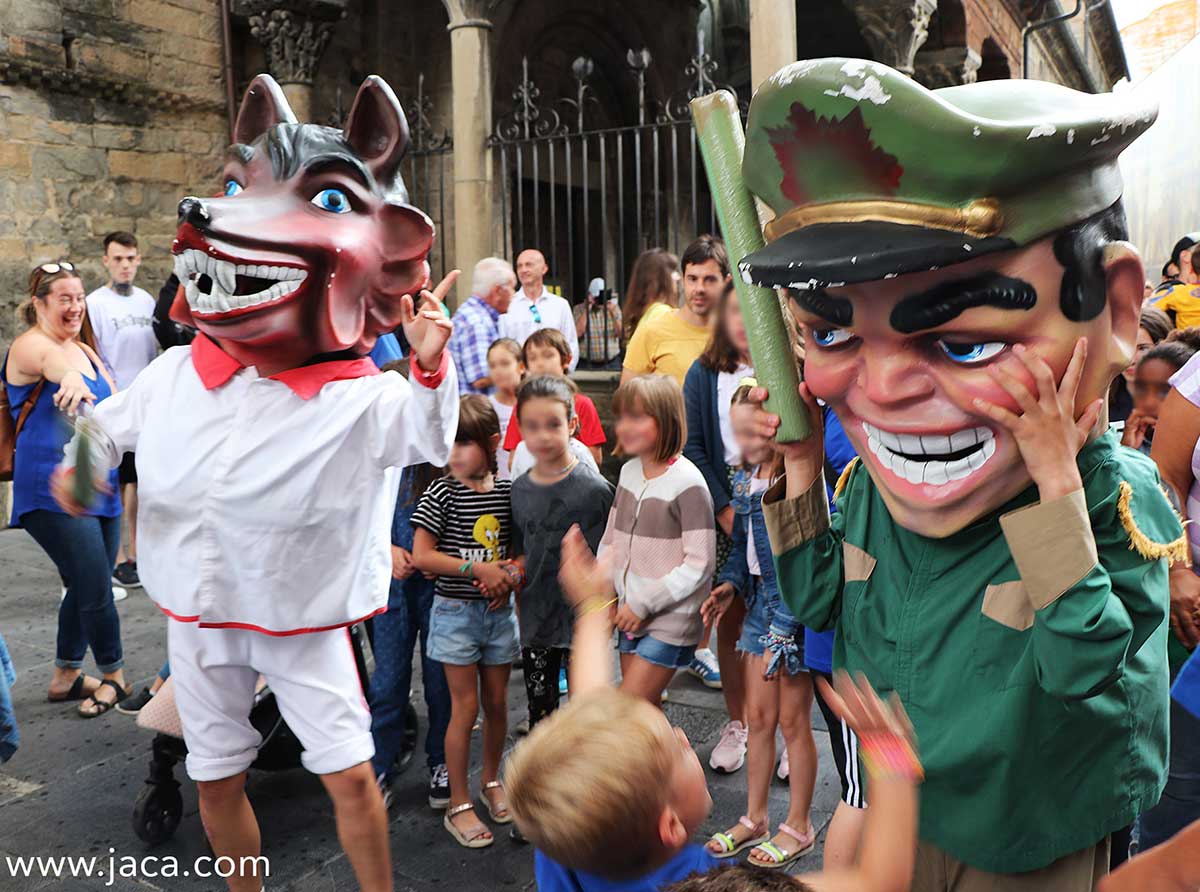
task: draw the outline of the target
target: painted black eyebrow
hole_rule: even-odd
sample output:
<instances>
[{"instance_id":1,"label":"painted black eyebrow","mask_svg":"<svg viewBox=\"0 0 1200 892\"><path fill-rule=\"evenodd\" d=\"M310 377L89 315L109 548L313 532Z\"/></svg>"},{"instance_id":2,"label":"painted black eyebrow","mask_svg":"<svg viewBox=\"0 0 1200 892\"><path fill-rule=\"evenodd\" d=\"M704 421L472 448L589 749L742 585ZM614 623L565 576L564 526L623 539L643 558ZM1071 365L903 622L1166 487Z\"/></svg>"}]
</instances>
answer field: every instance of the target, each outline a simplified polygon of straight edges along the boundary
<instances>
[{"instance_id":1,"label":"painted black eyebrow","mask_svg":"<svg viewBox=\"0 0 1200 892\"><path fill-rule=\"evenodd\" d=\"M845 327L851 324L853 317L853 307L849 300L833 296L823 289L789 289L789 293L801 308L836 326Z\"/></svg>"},{"instance_id":2,"label":"painted black eyebrow","mask_svg":"<svg viewBox=\"0 0 1200 892\"><path fill-rule=\"evenodd\" d=\"M1037 292L1033 285L1023 280L994 273L985 273L974 277L942 283L924 292L904 298L893 309L890 318L891 327L901 333L909 334L938 327L954 319L969 308L988 306L1008 310L1031 310L1037 303Z\"/></svg>"},{"instance_id":3,"label":"painted black eyebrow","mask_svg":"<svg viewBox=\"0 0 1200 892\"><path fill-rule=\"evenodd\" d=\"M374 180L365 165L358 159L346 154L329 153L316 156L304 162L303 169L306 175L313 175L328 169L335 169L349 172L367 191L374 191Z\"/></svg>"},{"instance_id":4,"label":"painted black eyebrow","mask_svg":"<svg viewBox=\"0 0 1200 892\"><path fill-rule=\"evenodd\" d=\"M244 164L249 164L255 154L255 150L253 146L239 143L230 146L227 151L227 156L231 159L236 160Z\"/></svg>"}]
</instances>

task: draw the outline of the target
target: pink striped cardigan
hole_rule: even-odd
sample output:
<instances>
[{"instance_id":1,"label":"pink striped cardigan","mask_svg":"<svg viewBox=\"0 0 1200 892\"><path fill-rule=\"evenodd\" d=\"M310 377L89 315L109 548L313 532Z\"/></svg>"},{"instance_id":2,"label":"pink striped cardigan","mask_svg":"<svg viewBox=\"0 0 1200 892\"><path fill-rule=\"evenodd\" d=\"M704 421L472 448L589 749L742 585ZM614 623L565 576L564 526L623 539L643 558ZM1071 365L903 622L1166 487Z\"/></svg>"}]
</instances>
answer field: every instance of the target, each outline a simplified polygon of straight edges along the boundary
<instances>
[{"instance_id":1,"label":"pink striped cardigan","mask_svg":"<svg viewBox=\"0 0 1200 892\"><path fill-rule=\"evenodd\" d=\"M699 608L710 592L716 557L713 503L700 470L681 454L662 476L646 480L640 459L634 458L623 466L611 511L599 551L612 555L615 590L621 603L627 604L638 616L647 620L641 631L666 643L679 646L694 646L700 642L704 630Z\"/></svg>"}]
</instances>

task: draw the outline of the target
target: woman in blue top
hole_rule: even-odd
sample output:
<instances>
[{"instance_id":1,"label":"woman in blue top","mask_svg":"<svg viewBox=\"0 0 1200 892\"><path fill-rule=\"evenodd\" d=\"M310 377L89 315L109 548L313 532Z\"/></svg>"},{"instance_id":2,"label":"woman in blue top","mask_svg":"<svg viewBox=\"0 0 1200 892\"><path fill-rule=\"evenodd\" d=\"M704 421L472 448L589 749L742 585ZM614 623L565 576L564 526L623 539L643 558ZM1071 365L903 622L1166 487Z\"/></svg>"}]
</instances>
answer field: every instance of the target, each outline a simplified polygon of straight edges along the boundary
<instances>
[{"instance_id":1,"label":"woman in blue top","mask_svg":"<svg viewBox=\"0 0 1200 892\"><path fill-rule=\"evenodd\" d=\"M682 453L702 472L713 501L717 533L717 570L718 574L730 553L734 519L731 482L732 470L742 459L730 425L730 400L742 379L753 374L748 343L735 289L728 284L718 306L716 326L703 353L687 371L683 388L687 419L687 439ZM736 597L718 623L717 644L719 676L711 686L721 686L729 720L723 727L708 762L715 771L729 773L739 770L744 762L747 742L745 678L736 649L746 614L746 603ZM711 655L705 642L688 670L707 684L711 684Z\"/></svg>"},{"instance_id":2,"label":"woman in blue top","mask_svg":"<svg viewBox=\"0 0 1200 892\"><path fill-rule=\"evenodd\" d=\"M47 696L52 702L83 700L78 713L86 718L101 715L129 694L124 681L119 619L113 600L111 577L120 537L120 508L115 470L109 478L110 490L101 494L87 516L72 517L62 512L50 493L50 481L71 432L61 413L72 414L84 403L96 403L111 395L115 386L95 353L78 340L85 313L85 291L71 263L43 263L30 276L29 299L21 311L28 329L15 339L0 370L15 423L27 400L36 400L17 439L14 463L12 526L25 528L54 562L67 588L60 605L55 666ZM83 661L89 646L104 680L100 681L82 675Z\"/></svg>"}]
</instances>

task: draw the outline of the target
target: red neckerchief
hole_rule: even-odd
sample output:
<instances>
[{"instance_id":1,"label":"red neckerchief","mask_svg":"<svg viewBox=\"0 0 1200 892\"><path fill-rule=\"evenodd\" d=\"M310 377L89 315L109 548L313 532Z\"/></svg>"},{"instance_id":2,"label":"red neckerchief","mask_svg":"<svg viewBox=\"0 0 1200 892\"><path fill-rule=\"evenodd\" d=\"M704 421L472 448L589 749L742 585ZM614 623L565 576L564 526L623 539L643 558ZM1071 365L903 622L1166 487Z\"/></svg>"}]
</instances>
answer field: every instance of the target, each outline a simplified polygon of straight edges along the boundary
<instances>
[{"instance_id":1,"label":"red neckerchief","mask_svg":"<svg viewBox=\"0 0 1200 892\"><path fill-rule=\"evenodd\" d=\"M315 396L325 384L337 380L344 380L379 374L379 369L368 356L350 360L334 360L283 371L269 377L284 384L302 399L307 400ZM244 366L236 359L224 351L207 335L199 333L191 345L191 355L193 366L205 388L211 390L221 387Z\"/></svg>"}]
</instances>

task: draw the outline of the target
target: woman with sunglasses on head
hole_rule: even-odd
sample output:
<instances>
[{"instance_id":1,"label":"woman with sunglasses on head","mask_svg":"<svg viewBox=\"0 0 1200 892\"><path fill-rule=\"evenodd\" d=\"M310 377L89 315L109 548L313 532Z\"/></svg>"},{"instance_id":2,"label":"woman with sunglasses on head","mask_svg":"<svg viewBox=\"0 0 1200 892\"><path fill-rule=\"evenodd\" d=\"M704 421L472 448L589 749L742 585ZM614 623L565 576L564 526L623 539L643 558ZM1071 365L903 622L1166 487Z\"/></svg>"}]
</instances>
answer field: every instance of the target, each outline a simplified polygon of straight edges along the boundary
<instances>
[{"instance_id":1,"label":"woman with sunglasses on head","mask_svg":"<svg viewBox=\"0 0 1200 892\"><path fill-rule=\"evenodd\" d=\"M15 339L0 368L14 424L25 414L17 437L13 471L12 526L25 528L53 560L67 587L60 605L55 664L47 698L52 702L81 701L79 715L89 718L104 714L128 694L124 679L119 619L113 600L111 572L120 538L120 503L116 493L115 471L90 513L76 517L63 513L51 495L49 481L72 431L65 419L110 396L116 387L95 352L79 339L86 311L84 287L73 265L64 261L37 266L30 277L29 298L19 310L27 329ZM103 679L99 681L82 674L83 661L89 648Z\"/></svg>"}]
</instances>

